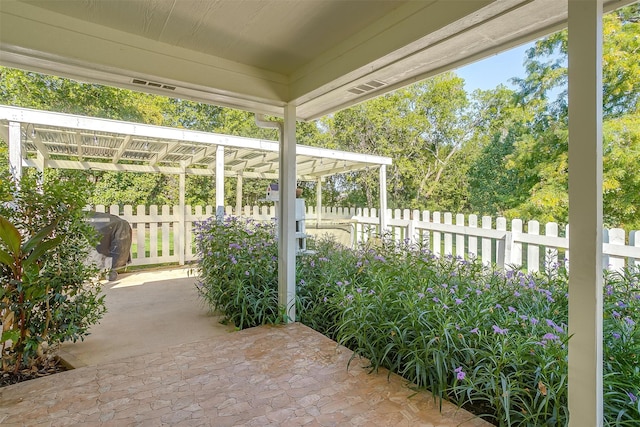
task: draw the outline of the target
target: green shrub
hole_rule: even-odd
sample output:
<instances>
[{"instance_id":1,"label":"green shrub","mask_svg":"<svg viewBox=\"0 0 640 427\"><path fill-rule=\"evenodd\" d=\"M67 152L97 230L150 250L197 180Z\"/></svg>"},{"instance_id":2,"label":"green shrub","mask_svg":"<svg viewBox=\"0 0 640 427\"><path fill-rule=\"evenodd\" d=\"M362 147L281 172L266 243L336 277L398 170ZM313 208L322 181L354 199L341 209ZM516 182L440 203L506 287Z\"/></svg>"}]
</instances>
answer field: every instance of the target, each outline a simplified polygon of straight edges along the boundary
<instances>
[{"instance_id":1,"label":"green shrub","mask_svg":"<svg viewBox=\"0 0 640 427\"><path fill-rule=\"evenodd\" d=\"M200 280L198 284L199 293L205 302L214 310L220 311L227 321L242 329L267 323L279 323L282 318L278 303L277 247L275 240L275 226L271 223L263 223L230 217L220 221L213 217L209 220L195 224L196 243L200 256L199 270Z\"/></svg>"},{"instance_id":2,"label":"green shrub","mask_svg":"<svg viewBox=\"0 0 640 427\"><path fill-rule=\"evenodd\" d=\"M68 181L46 181L39 186L37 176L25 175L17 188L9 181L2 181L2 193L11 195L11 199L0 205L0 309L3 327L1 341L2 370L18 372L22 368L36 366L49 356L47 349L55 350L57 344L70 340L75 341L87 335L89 327L100 319L105 310L103 298L99 296L100 288L95 281L97 274L95 267L85 264L89 251L95 241L95 232L86 221L82 211L87 195L81 182Z\"/></svg>"},{"instance_id":3,"label":"green shrub","mask_svg":"<svg viewBox=\"0 0 640 427\"><path fill-rule=\"evenodd\" d=\"M309 242L315 252L297 258L297 319L371 360L370 371L385 367L433 393L435 398L450 400L499 425L564 425L567 421L567 366L568 276L563 266L552 266L547 274L528 274L518 271L504 271L483 266L479 261L435 256L422 248L384 240L380 245L354 251L329 241ZM277 250L272 231L264 235L251 231L253 224L229 219L222 223L206 222L200 239L208 241L201 252L204 275L201 285L207 299L230 319L256 318L262 322L279 320L277 305ZM640 266L617 273L606 272L604 301L605 421L607 425L632 426L640 419L640 365L638 359L640 352ZM257 298L267 287L272 298L267 300ZM245 327L260 323L234 322L237 326ZM253 312L270 314L257 316Z\"/></svg>"}]
</instances>

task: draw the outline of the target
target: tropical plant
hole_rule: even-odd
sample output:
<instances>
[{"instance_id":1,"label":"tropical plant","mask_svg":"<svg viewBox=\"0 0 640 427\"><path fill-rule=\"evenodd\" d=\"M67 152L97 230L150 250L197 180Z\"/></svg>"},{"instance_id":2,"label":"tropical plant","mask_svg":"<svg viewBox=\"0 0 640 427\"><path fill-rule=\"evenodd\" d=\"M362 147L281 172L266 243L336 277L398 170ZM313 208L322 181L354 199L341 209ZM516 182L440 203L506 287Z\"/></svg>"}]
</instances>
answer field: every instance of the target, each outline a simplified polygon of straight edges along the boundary
<instances>
[{"instance_id":1,"label":"tropical plant","mask_svg":"<svg viewBox=\"0 0 640 427\"><path fill-rule=\"evenodd\" d=\"M86 193L78 183L55 181L38 185L38 177L26 174L16 187L9 181L2 184L13 187L7 193L12 195L12 199L0 207L0 312L2 319L1 354L3 371L11 371L15 374L22 369L36 366L46 362L52 356L57 344L69 340L82 339L88 332L89 326L97 322L105 311L104 298L99 295L100 289L94 279L97 275L97 268L87 264L88 252L95 241L95 234L82 213Z\"/></svg>"}]
</instances>

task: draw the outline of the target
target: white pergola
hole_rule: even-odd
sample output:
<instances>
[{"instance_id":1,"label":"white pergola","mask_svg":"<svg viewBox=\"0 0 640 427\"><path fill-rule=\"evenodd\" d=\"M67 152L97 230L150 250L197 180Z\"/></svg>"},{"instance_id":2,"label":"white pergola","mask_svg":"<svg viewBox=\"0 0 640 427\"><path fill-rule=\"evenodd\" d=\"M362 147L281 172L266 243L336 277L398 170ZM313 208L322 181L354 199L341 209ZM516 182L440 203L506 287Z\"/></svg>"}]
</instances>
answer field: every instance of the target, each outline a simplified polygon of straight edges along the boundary
<instances>
[{"instance_id":1,"label":"white pergola","mask_svg":"<svg viewBox=\"0 0 640 427\"><path fill-rule=\"evenodd\" d=\"M104 119L0 105L0 135L9 145L10 169L15 179L21 176L23 167L34 167L41 171L47 168L124 172L173 174L179 176L180 210L184 212L186 175L212 176L216 184L216 214L224 215L224 177L231 177L237 180L235 212L241 212L243 179L253 178L279 180L279 143L274 141ZM382 177L386 172L386 166L392 163L391 158L302 145L298 145L296 152L296 168L298 181L316 181L316 197L317 222L321 222L322 198L322 183L327 176L378 168ZM386 207L386 182L380 181L380 204ZM386 210L380 212L381 228L387 223Z\"/></svg>"},{"instance_id":2,"label":"white pergola","mask_svg":"<svg viewBox=\"0 0 640 427\"><path fill-rule=\"evenodd\" d=\"M569 27L569 181L571 270L569 288L569 392L570 426L595 426L603 424L602 383L602 106L601 85L602 12L629 4L634 0L390 0L368 1L330 0L303 1L285 0L240 1L223 0L201 1L182 0L94 1L1 0L0 5L0 61L2 65L238 108L283 118L269 125L280 128L279 175L280 189L279 298L294 320L295 281L294 208L296 177L295 121L313 119L450 69L475 61L563 28Z\"/></svg>"}]
</instances>

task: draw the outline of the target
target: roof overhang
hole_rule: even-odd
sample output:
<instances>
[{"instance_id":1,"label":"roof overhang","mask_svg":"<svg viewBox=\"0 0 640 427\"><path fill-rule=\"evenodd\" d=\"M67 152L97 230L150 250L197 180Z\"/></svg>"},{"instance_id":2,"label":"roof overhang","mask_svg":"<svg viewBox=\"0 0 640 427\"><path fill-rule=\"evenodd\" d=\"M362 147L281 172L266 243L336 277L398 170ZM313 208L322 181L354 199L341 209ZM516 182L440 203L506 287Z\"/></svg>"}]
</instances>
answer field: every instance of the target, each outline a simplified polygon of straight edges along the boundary
<instances>
[{"instance_id":1,"label":"roof overhang","mask_svg":"<svg viewBox=\"0 0 640 427\"><path fill-rule=\"evenodd\" d=\"M327 0L317 1L270 0L248 2L224 0L202 2L166 0L145 1L3 0L0 4L0 64L87 81L281 116L283 106L288 103L296 105L298 119L309 120L352 105L391 90L483 58L563 28L567 18L567 2L558 0L396 0L362 1ZM604 0L606 10L630 4L634 0Z\"/></svg>"},{"instance_id":2,"label":"roof overhang","mask_svg":"<svg viewBox=\"0 0 640 427\"><path fill-rule=\"evenodd\" d=\"M273 141L172 128L4 106L0 105L0 136L9 141L9 122L20 123L23 164L41 169L45 167L86 170L142 172L172 174L215 175L216 155L218 147L224 147L225 176L242 176L248 178L278 179L279 159L279 143ZM391 164L391 158L299 145L296 150L296 168L299 180L316 180L331 175L368 169Z\"/></svg>"}]
</instances>

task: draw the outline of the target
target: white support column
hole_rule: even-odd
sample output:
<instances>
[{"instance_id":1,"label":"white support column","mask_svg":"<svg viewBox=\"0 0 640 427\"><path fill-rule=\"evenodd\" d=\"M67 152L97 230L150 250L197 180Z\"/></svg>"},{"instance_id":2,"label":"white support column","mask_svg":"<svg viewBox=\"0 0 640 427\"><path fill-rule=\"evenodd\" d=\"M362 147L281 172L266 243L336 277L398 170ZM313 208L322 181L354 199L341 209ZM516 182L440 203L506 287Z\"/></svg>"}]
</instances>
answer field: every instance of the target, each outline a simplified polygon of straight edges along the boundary
<instances>
[{"instance_id":1,"label":"white support column","mask_svg":"<svg viewBox=\"0 0 640 427\"><path fill-rule=\"evenodd\" d=\"M380 232L381 238L387 230L387 190L386 169L386 165L382 165L381 164L379 174L380 199L379 220Z\"/></svg>"},{"instance_id":2,"label":"white support column","mask_svg":"<svg viewBox=\"0 0 640 427\"><path fill-rule=\"evenodd\" d=\"M569 426L603 426L602 336L603 283L602 262L603 237L602 232L602 65L602 0L568 0L569 113L569 222L571 226L569 245L571 255L569 279L569 332L568 355L569 359L568 378L568 402L570 417Z\"/></svg>"},{"instance_id":3,"label":"white support column","mask_svg":"<svg viewBox=\"0 0 640 427\"><path fill-rule=\"evenodd\" d=\"M322 178L318 178L316 184L316 228L320 228L320 225L322 217Z\"/></svg>"},{"instance_id":4,"label":"white support column","mask_svg":"<svg viewBox=\"0 0 640 427\"><path fill-rule=\"evenodd\" d=\"M286 307L286 313L290 322L296 321L295 302L296 243L295 238L296 226L295 222L296 180L296 106L288 104L284 109L284 120L282 132L280 139L279 162L279 195L278 230L279 234L278 249L278 267L279 301L280 305Z\"/></svg>"},{"instance_id":5,"label":"white support column","mask_svg":"<svg viewBox=\"0 0 640 427\"><path fill-rule=\"evenodd\" d=\"M243 177L241 172L237 175L236 198L236 210L235 215L239 218L242 214L242 207L243 185Z\"/></svg>"},{"instance_id":6,"label":"white support column","mask_svg":"<svg viewBox=\"0 0 640 427\"><path fill-rule=\"evenodd\" d=\"M180 230L178 234L174 229L174 239L178 238L178 259L180 265L185 265L185 254L186 246L185 242L186 236L185 205L186 175L187 173L183 172L179 174L179 204L178 221Z\"/></svg>"},{"instance_id":7,"label":"white support column","mask_svg":"<svg viewBox=\"0 0 640 427\"><path fill-rule=\"evenodd\" d=\"M21 124L18 122L9 122L9 138L8 142L9 148L9 166L11 175L18 184L22 175L22 156L21 133Z\"/></svg>"},{"instance_id":8,"label":"white support column","mask_svg":"<svg viewBox=\"0 0 640 427\"><path fill-rule=\"evenodd\" d=\"M225 213L224 198L224 146L219 145L216 150L215 173L216 191L215 195L216 199L216 216L219 220L223 218Z\"/></svg>"}]
</instances>

